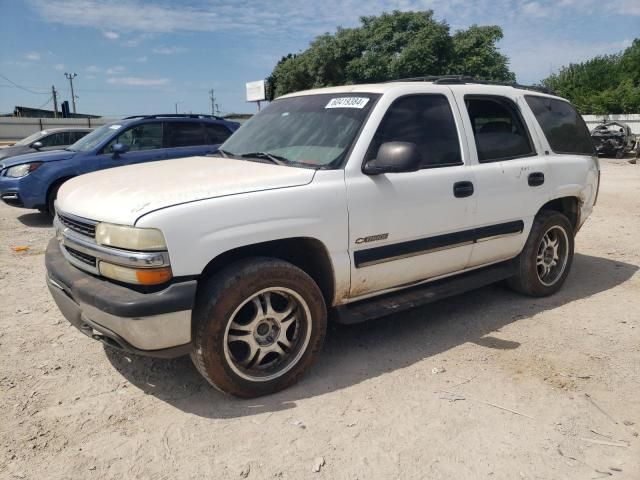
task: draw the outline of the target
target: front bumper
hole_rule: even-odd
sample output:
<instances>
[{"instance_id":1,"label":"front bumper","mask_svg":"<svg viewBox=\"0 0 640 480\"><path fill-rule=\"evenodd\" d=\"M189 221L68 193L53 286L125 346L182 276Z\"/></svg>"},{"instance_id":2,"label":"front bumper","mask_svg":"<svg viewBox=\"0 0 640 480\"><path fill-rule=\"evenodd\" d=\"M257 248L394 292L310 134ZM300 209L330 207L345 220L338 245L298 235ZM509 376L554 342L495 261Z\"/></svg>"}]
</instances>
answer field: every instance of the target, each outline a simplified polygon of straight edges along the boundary
<instances>
[{"instance_id":1,"label":"front bumper","mask_svg":"<svg viewBox=\"0 0 640 480\"><path fill-rule=\"evenodd\" d=\"M0 199L5 203L10 206L17 207L24 207L23 202L18 192L2 192L0 195Z\"/></svg>"},{"instance_id":2,"label":"front bumper","mask_svg":"<svg viewBox=\"0 0 640 480\"><path fill-rule=\"evenodd\" d=\"M181 356L191 351L191 317L197 285L196 280L175 283L163 290L153 293L141 293L86 273L69 264L65 258L56 239L52 239L48 245L45 256L48 287L56 303L66 319L83 333L110 346L137 354L166 358Z\"/></svg>"},{"instance_id":3,"label":"front bumper","mask_svg":"<svg viewBox=\"0 0 640 480\"><path fill-rule=\"evenodd\" d=\"M36 179L31 174L24 177L15 178L4 176L0 176L0 198L4 203L13 207L26 208L37 208L45 205L46 201L40 198L41 194L34 195L35 192L43 188L37 188L39 185Z\"/></svg>"}]
</instances>

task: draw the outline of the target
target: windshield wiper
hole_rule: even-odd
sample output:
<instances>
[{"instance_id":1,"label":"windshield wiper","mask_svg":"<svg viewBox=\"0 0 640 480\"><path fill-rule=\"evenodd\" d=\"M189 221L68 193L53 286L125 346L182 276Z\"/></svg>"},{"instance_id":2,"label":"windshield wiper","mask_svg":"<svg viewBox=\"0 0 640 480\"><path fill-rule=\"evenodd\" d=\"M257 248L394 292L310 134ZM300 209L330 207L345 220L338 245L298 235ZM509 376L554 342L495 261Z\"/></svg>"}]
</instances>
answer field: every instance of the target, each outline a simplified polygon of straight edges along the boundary
<instances>
[{"instance_id":1,"label":"windshield wiper","mask_svg":"<svg viewBox=\"0 0 640 480\"><path fill-rule=\"evenodd\" d=\"M267 152L253 152L251 153L246 153L239 156L245 158L252 158L265 159L270 161L275 164L280 165L287 165L293 162L285 157L277 155L272 154Z\"/></svg>"},{"instance_id":2,"label":"windshield wiper","mask_svg":"<svg viewBox=\"0 0 640 480\"><path fill-rule=\"evenodd\" d=\"M236 156L234 153L218 148L214 154L219 153L225 158Z\"/></svg>"}]
</instances>

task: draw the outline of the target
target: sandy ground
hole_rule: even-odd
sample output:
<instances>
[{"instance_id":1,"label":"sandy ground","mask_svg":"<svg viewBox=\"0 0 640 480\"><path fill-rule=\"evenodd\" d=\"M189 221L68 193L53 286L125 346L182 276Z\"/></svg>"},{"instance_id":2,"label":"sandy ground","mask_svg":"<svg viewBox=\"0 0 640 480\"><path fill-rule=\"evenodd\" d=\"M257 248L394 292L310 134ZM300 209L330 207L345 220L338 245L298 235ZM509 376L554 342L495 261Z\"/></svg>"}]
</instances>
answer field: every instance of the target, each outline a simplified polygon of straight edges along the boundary
<instances>
[{"instance_id":1,"label":"sandy ground","mask_svg":"<svg viewBox=\"0 0 640 480\"><path fill-rule=\"evenodd\" d=\"M276 395L250 402L222 396L199 377L187 357L170 361L124 356L82 336L61 317L44 284L43 250L53 230L40 214L0 205L0 479L224 479L228 478L339 479L640 479L640 167L623 162L604 161L599 205L577 238L576 262L562 291L549 299L530 299L496 285L388 319L352 327L332 327L320 362L300 384ZM28 245L28 252L13 252L13 246Z\"/></svg>"}]
</instances>

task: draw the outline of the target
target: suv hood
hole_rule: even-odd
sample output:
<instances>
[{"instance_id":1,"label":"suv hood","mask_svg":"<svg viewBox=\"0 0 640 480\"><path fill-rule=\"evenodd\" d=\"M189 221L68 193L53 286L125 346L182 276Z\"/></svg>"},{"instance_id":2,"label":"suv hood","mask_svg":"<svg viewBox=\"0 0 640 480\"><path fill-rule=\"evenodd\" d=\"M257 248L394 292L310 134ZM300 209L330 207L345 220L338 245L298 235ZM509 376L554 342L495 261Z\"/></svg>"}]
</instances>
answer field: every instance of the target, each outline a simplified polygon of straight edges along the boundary
<instances>
[{"instance_id":1,"label":"suv hood","mask_svg":"<svg viewBox=\"0 0 640 480\"><path fill-rule=\"evenodd\" d=\"M57 207L64 212L90 219L132 226L142 216L152 211L179 204L218 197L281 188L305 185L312 181L315 170L216 157L200 156L112 168L76 177L63 184L57 196Z\"/></svg>"},{"instance_id":2,"label":"suv hood","mask_svg":"<svg viewBox=\"0 0 640 480\"><path fill-rule=\"evenodd\" d=\"M13 156L8 158L0 158L0 161L3 169L11 166L32 162L48 162L65 160L73 157L77 152L62 150L52 150L50 151L36 152ZM0 151L0 157L4 152Z\"/></svg>"}]
</instances>

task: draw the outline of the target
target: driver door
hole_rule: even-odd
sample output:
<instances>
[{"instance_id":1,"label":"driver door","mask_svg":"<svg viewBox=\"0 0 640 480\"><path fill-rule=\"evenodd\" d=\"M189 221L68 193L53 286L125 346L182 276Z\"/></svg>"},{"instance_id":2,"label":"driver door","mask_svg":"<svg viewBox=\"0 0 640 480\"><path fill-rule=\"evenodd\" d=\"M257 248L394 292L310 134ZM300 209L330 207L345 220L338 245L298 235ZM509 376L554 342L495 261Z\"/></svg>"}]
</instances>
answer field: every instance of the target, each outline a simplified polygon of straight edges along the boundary
<instances>
[{"instance_id":1,"label":"driver door","mask_svg":"<svg viewBox=\"0 0 640 480\"><path fill-rule=\"evenodd\" d=\"M468 263L472 250L472 227L476 200L472 188L474 180L472 170L465 164L467 147L461 128L461 123L450 90L444 88L440 94L407 95L398 98L391 104L377 129L366 155L365 162L375 157L381 144L392 141L411 142L417 145L422 157L421 169L414 172L368 175L352 170L346 173L349 219L349 248L352 261L351 298L420 282L427 279L463 270Z\"/></svg>"}]
</instances>

